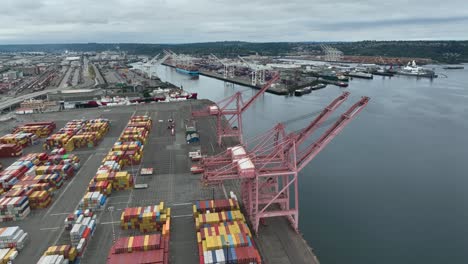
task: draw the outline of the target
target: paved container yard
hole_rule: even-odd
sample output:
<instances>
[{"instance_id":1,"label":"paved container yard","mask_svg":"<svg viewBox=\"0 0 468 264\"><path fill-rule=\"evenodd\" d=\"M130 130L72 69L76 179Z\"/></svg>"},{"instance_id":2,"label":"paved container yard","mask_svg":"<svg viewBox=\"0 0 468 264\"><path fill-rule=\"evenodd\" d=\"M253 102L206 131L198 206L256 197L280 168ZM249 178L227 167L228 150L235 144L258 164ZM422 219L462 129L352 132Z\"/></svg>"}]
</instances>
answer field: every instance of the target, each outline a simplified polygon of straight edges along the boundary
<instances>
[{"instance_id":1,"label":"paved container yard","mask_svg":"<svg viewBox=\"0 0 468 264\"><path fill-rule=\"evenodd\" d=\"M198 263L198 253L195 228L192 213L192 204L197 200L217 198L225 198L227 193L233 189L239 197L238 184L234 181L226 184L225 188L217 187L205 187L201 184L200 175L191 175L190 170L191 162L188 157L188 152L201 147L203 154L213 154L222 150L216 144L214 119L209 118L199 119L196 124L200 134L201 144L188 145L185 141L185 124L190 117L191 109L206 105L207 101L200 100L174 103L163 103L121 107L79 110L25 116L19 121L12 121L2 124L0 131L2 135L10 132L12 126L29 121L55 120L58 130L68 121L77 118L107 118L111 120L111 129L97 147L81 149L74 151L81 159L81 168L73 178L65 183L54 196L52 205L45 209L35 209L24 221L5 223L1 223L0 226L19 226L29 233L30 240L14 263L35 263L49 246L70 243L69 234L64 228L64 218L75 209L86 191L89 182L95 174L104 157L116 141L132 115L150 115L153 120L153 127L144 148L144 155L140 165L124 168L135 175L136 183L148 183L148 189L135 189L123 191L113 191L104 209L98 212L98 223L95 233L80 263L104 263L114 238L131 235L139 235L139 231L120 229L120 216L123 208L158 204L162 200L172 211L171 219L170 263ZM300 235L296 234L283 218L273 218L266 221L266 226L261 227L259 235L256 239L258 247L266 263L318 263L314 255ZM175 120L177 133L173 137L167 127L167 121L170 117ZM139 170L146 167L155 168L152 176L139 176ZM25 148L26 153L41 151L42 145ZM6 167L17 159L2 159L1 161Z\"/></svg>"}]
</instances>

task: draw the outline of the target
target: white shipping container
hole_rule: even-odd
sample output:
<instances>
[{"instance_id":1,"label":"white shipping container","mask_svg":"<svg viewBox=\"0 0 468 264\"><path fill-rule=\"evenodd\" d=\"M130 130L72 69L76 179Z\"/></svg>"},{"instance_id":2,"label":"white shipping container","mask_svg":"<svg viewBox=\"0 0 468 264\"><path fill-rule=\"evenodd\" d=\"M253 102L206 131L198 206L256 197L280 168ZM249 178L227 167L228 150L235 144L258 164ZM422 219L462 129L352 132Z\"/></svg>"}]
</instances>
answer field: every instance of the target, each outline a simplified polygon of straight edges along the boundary
<instances>
[{"instance_id":1,"label":"white shipping container","mask_svg":"<svg viewBox=\"0 0 468 264\"><path fill-rule=\"evenodd\" d=\"M6 249L0 249L0 259L3 259L7 254L10 250L9 248L4 248Z\"/></svg>"},{"instance_id":2,"label":"white shipping container","mask_svg":"<svg viewBox=\"0 0 468 264\"><path fill-rule=\"evenodd\" d=\"M215 251L217 263L221 264L225 264L225 258L224 251L222 250L217 250Z\"/></svg>"}]
</instances>

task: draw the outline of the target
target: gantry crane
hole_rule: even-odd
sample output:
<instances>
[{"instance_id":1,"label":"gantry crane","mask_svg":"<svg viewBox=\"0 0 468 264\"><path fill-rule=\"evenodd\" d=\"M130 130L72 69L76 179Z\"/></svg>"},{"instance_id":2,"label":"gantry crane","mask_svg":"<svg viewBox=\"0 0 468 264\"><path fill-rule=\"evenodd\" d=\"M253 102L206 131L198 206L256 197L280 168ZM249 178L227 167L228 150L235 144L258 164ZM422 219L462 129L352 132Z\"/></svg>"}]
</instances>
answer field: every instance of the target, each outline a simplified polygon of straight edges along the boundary
<instances>
[{"instance_id":1,"label":"gantry crane","mask_svg":"<svg viewBox=\"0 0 468 264\"><path fill-rule=\"evenodd\" d=\"M165 50L164 49L164 54L165 54L161 59L160 57L160 53L158 54L146 63L143 66L145 70L146 70L151 80L153 71L152 73L151 67L158 65L162 63L168 59L170 57L174 55L172 53Z\"/></svg>"},{"instance_id":2,"label":"gantry crane","mask_svg":"<svg viewBox=\"0 0 468 264\"><path fill-rule=\"evenodd\" d=\"M265 70L269 68L267 67L261 66L253 64L249 64L245 59L240 56L237 57L246 65L246 66L252 70L252 75L251 84L256 87L257 83L261 83L261 84L265 82L266 75L266 71Z\"/></svg>"},{"instance_id":3,"label":"gantry crane","mask_svg":"<svg viewBox=\"0 0 468 264\"><path fill-rule=\"evenodd\" d=\"M231 65L227 63L224 62L216 56L214 54L210 54L210 58L211 58L215 60L223 65L223 77L226 78L234 78L234 69L233 65Z\"/></svg>"},{"instance_id":4,"label":"gantry crane","mask_svg":"<svg viewBox=\"0 0 468 264\"><path fill-rule=\"evenodd\" d=\"M243 139L242 132L243 128L242 123L242 115L253 103L259 97L275 82L281 77L278 72L252 97L248 101L244 103L241 92L238 92L231 96L222 100L215 105L210 106L200 111L193 111L191 116L195 117L216 116L217 137L218 145L222 145L222 139L226 137L236 137L242 145Z\"/></svg>"},{"instance_id":5,"label":"gantry crane","mask_svg":"<svg viewBox=\"0 0 468 264\"><path fill-rule=\"evenodd\" d=\"M260 220L269 217L285 216L290 222L294 229L298 231L299 208L298 203L298 173L354 118L361 112L368 103L369 97L364 97L352 106L327 130L314 142L308 145L304 144L317 129L348 97L349 93L345 92L324 109L308 126L298 131L287 134L284 125L279 123L271 130L255 139L250 146L240 145L229 148L218 156L202 158L201 165L203 169L203 179L205 183L219 184L226 180L240 180L242 201L247 217L255 232L258 232Z\"/></svg>"}]
</instances>

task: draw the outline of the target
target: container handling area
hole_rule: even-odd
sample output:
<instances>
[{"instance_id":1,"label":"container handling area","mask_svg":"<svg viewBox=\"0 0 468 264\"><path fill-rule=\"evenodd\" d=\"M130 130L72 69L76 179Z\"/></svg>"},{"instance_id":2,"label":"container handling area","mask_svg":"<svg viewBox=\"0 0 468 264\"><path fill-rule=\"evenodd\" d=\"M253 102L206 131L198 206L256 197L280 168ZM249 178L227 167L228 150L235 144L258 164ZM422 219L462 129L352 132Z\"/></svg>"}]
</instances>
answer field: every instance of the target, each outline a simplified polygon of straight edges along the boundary
<instances>
[{"instance_id":1,"label":"container handling area","mask_svg":"<svg viewBox=\"0 0 468 264\"><path fill-rule=\"evenodd\" d=\"M235 179L216 185L207 185L200 174L191 173L191 169L200 154L214 156L239 143L236 139L225 138L223 147L218 145L217 120L216 116L192 119L192 110L212 106L212 102L204 100L189 101L67 111L23 116L21 120L4 121L0 129L0 136L6 135L5 144L15 143L16 136L9 135L23 123L37 123L53 121L56 126L44 132L45 127L30 141L35 143L23 144L22 153L0 159L5 169L25 158L42 162L36 166L42 171L30 176L31 189L46 188L41 182L50 182L56 185L53 190L37 190L37 201L29 198L29 212L14 221L1 222L0 227L18 227L15 237L22 237L18 249L6 240L7 250L1 254L17 263L255 263L319 263L312 250L302 237L290 224L286 218L278 217L267 218L261 223L256 234L249 222L241 201L241 182ZM75 131L78 120L87 120L89 129L83 133ZM92 130L98 121L108 120L108 127ZM195 128L196 132L187 135L187 127ZM74 163L65 169L63 160ZM44 157L32 153L47 153L47 162ZM20 131L24 133L33 131L29 128ZM62 176L46 178L46 174ZM4 190L2 197L13 190ZM65 128L67 136L62 135Z\"/></svg>"}]
</instances>

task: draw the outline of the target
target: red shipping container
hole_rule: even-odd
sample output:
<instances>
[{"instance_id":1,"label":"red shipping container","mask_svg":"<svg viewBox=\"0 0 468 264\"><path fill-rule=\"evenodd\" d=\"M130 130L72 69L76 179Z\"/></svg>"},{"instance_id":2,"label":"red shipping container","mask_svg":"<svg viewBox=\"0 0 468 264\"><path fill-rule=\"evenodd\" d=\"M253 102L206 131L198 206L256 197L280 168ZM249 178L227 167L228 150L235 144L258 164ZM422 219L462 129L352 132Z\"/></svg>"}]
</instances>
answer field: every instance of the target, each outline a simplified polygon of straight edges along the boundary
<instances>
[{"instance_id":1,"label":"red shipping container","mask_svg":"<svg viewBox=\"0 0 468 264\"><path fill-rule=\"evenodd\" d=\"M143 251L144 249L144 236L135 236L133 240L132 251Z\"/></svg>"},{"instance_id":2,"label":"red shipping container","mask_svg":"<svg viewBox=\"0 0 468 264\"><path fill-rule=\"evenodd\" d=\"M161 242L161 235L159 234L153 234L155 235L150 235L149 240L149 246L150 244L152 248L156 249L160 249L162 247Z\"/></svg>"},{"instance_id":3,"label":"red shipping container","mask_svg":"<svg viewBox=\"0 0 468 264\"><path fill-rule=\"evenodd\" d=\"M130 253L114 254L109 254L107 261L108 264L126 264L130 263L135 264L164 264L164 254L163 250L151 250L153 251L134 252Z\"/></svg>"},{"instance_id":4,"label":"red shipping container","mask_svg":"<svg viewBox=\"0 0 468 264\"><path fill-rule=\"evenodd\" d=\"M164 252L167 253L169 252L169 238L167 237L163 237L164 245Z\"/></svg>"},{"instance_id":5,"label":"red shipping container","mask_svg":"<svg viewBox=\"0 0 468 264\"><path fill-rule=\"evenodd\" d=\"M86 239L84 240L88 240L89 236L90 236L90 232L91 232L90 228L87 227L83 233L82 237Z\"/></svg>"}]
</instances>

